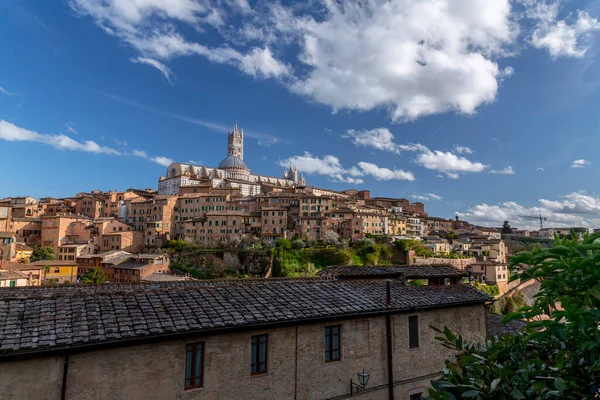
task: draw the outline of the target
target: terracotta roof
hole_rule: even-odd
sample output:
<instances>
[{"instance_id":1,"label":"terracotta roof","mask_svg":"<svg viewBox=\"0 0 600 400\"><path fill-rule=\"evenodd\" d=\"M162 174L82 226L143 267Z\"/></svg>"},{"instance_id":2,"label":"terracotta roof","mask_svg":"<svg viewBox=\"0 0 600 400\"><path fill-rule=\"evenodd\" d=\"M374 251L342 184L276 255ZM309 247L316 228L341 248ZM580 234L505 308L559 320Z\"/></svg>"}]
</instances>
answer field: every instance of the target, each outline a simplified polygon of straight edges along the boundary
<instances>
[{"instance_id":1,"label":"terracotta roof","mask_svg":"<svg viewBox=\"0 0 600 400\"><path fill-rule=\"evenodd\" d=\"M202 281L148 284L45 287L24 287L0 292L0 356L71 348L82 346L97 346L107 342L147 339L151 337L172 338L176 335L205 334L226 329L260 327L289 323L297 323L335 318L363 317L367 314L393 313L449 306L457 306L486 303L490 297L472 287L460 285L412 287L397 283L391 284L391 306L386 305L386 286L384 282L363 282L328 280L285 279L277 280Z\"/></svg>"},{"instance_id":2,"label":"terracotta roof","mask_svg":"<svg viewBox=\"0 0 600 400\"><path fill-rule=\"evenodd\" d=\"M0 280L10 280L23 279L27 279L27 275L24 274L17 270L0 270Z\"/></svg>"},{"instance_id":3,"label":"terracotta roof","mask_svg":"<svg viewBox=\"0 0 600 400\"><path fill-rule=\"evenodd\" d=\"M30 263L24 263L11 262L7 263L4 263L3 268L11 270L25 271L36 270L41 270L43 266L34 265L28 264Z\"/></svg>"},{"instance_id":4,"label":"terracotta roof","mask_svg":"<svg viewBox=\"0 0 600 400\"><path fill-rule=\"evenodd\" d=\"M30 247L22 243L16 243L16 250L19 251L31 251L34 250Z\"/></svg>"},{"instance_id":5,"label":"terracotta roof","mask_svg":"<svg viewBox=\"0 0 600 400\"><path fill-rule=\"evenodd\" d=\"M452 278L466 276L467 274L460 270L450 266L444 265L410 266L403 266L396 265L392 266L365 267L355 266L334 266L325 268L317 273L321 276L329 276L352 278L366 277L371 278L400 277L401 275L408 279L446 278Z\"/></svg>"},{"instance_id":6,"label":"terracotta roof","mask_svg":"<svg viewBox=\"0 0 600 400\"><path fill-rule=\"evenodd\" d=\"M502 324L502 320L503 316L494 314L488 314L488 336L502 336L508 334L513 335L523 329L527 324L527 322L519 320L512 320L506 324Z\"/></svg>"},{"instance_id":7,"label":"terracotta roof","mask_svg":"<svg viewBox=\"0 0 600 400\"><path fill-rule=\"evenodd\" d=\"M47 265L48 266L77 266L79 265L75 262L71 261L57 260L40 260L42 261L38 261L29 263L29 265L34 266L42 267Z\"/></svg>"},{"instance_id":8,"label":"terracotta roof","mask_svg":"<svg viewBox=\"0 0 600 400\"><path fill-rule=\"evenodd\" d=\"M186 281L193 280L186 276L181 275L177 275L165 273L153 273L141 279L142 282L169 282Z\"/></svg>"},{"instance_id":9,"label":"terracotta roof","mask_svg":"<svg viewBox=\"0 0 600 400\"><path fill-rule=\"evenodd\" d=\"M11 238L15 236L16 234L14 232L10 232L0 231L0 238Z\"/></svg>"}]
</instances>

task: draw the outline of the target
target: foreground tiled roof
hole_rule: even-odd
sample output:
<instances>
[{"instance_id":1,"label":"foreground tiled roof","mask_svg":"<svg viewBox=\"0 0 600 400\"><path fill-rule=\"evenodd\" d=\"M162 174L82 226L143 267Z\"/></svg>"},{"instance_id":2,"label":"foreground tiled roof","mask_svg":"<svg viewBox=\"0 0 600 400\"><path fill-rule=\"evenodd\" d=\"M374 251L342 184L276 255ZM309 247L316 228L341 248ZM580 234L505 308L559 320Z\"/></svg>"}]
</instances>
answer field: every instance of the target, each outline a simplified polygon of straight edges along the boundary
<instances>
[{"instance_id":1,"label":"foreground tiled roof","mask_svg":"<svg viewBox=\"0 0 600 400\"><path fill-rule=\"evenodd\" d=\"M386 282L364 282L311 279L279 280L224 280L150 284L11 288L0 289L0 356L56 350L71 347L97 345L117 340L145 339L177 334L204 333L225 329L258 327L268 325L364 315L370 313L391 312L448 306L485 303L490 297L469 286L455 285L436 287L425 286L419 287L405 286L398 282L391 284L391 307L386 306Z\"/></svg>"},{"instance_id":2,"label":"foreground tiled roof","mask_svg":"<svg viewBox=\"0 0 600 400\"><path fill-rule=\"evenodd\" d=\"M391 266L366 267L354 266L335 266L324 268L318 275L325 276L350 277L372 277L374 278L386 276L392 277L401 275L408 279L440 278L445 277L449 278L467 276L464 272L456 268L445 265L404 266L395 265Z\"/></svg>"},{"instance_id":3,"label":"foreground tiled roof","mask_svg":"<svg viewBox=\"0 0 600 400\"><path fill-rule=\"evenodd\" d=\"M488 314L488 336L502 336L506 334L514 335L526 326L528 322L517 320L512 320L506 324L502 324L502 320L503 316L495 314Z\"/></svg>"}]
</instances>

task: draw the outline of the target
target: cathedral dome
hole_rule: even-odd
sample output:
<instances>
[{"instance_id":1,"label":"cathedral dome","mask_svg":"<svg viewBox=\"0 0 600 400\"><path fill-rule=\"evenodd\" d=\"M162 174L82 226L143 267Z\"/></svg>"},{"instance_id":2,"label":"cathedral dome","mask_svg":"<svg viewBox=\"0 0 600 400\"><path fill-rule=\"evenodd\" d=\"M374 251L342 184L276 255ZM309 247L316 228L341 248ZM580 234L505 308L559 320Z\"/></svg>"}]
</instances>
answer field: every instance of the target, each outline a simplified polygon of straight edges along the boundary
<instances>
[{"instance_id":1,"label":"cathedral dome","mask_svg":"<svg viewBox=\"0 0 600 400\"><path fill-rule=\"evenodd\" d=\"M233 155L230 155L222 161L221 162L218 167L220 169L239 169L248 170L243 160L237 156Z\"/></svg>"}]
</instances>

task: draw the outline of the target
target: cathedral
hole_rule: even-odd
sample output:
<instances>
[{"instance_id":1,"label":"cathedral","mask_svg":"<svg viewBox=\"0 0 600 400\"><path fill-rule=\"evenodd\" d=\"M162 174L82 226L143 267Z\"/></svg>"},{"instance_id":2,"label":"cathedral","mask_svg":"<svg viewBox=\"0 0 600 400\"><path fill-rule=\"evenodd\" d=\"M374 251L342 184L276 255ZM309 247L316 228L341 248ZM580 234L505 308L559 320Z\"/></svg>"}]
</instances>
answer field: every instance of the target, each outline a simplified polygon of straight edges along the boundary
<instances>
[{"instance_id":1,"label":"cathedral","mask_svg":"<svg viewBox=\"0 0 600 400\"><path fill-rule=\"evenodd\" d=\"M253 196L266 193L273 188L289 188L306 185L304 177L299 175L297 168L291 164L284 172L282 177L276 177L252 174L243 160L244 148L244 131L240 129L235 124L232 132L228 132L227 157L221 161L218 167L199 166L183 163L174 162L168 166L166 176L159 177L158 188L159 194L178 194L180 187L207 186L215 188L239 188L242 194L246 196Z\"/></svg>"}]
</instances>

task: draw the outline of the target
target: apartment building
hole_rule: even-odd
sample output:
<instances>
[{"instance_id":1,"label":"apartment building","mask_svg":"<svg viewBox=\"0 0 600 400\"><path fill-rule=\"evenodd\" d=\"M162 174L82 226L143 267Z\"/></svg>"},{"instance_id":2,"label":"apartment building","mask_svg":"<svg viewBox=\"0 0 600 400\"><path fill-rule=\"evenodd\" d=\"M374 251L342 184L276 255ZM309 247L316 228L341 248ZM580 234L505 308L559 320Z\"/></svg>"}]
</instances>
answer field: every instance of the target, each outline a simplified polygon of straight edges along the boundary
<instances>
[{"instance_id":1,"label":"apartment building","mask_svg":"<svg viewBox=\"0 0 600 400\"><path fill-rule=\"evenodd\" d=\"M33 262L26 265L39 271L41 285L42 284L47 284L54 283L58 284L75 283L78 275L78 265L75 261L55 260L44 260Z\"/></svg>"},{"instance_id":2,"label":"apartment building","mask_svg":"<svg viewBox=\"0 0 600 400\"><path fill-rule=\"evenodd\" d=\"M41 236L42 222L41 218L27 217L13 217L11 223L11 231L15 232L17 242L24 243L31 245L41 245Z\"/></svg>"},{"instance_id":3,"label":"apartment building","mask_svg":"<svg viewBox=\"0 0 600 400\"><path fill-rule=\"evenodd\" d=\"M436 334L429 326L448 327L469 341L483 341L486 337L486 295L469 286L457 285L412 287L397 280L386 283L380 279L362 282L340 279L324 280L288 279L284 280L262 280L162 283L158 285L139 285L134 292L129 285L106 285L97 287L19 288L0 292L0 300L7 303L6 326L0 333L0 391L8 398L37 398L96 399L109 393L113 398L142 399L154 398L171 399L329 399L350 397L359 387L361 399L415 399L426 394L430 380L439 376L445 360L454 354L433 339ZM359 371L369 381L356 385ZM39 313L47 309L61 309L60 313ZM27 320L19 317L23 313L30 316ZM16 384L26 377L27 384Z\"/></svg>"},{"instance_id":4,"label":"apartment building","mask_svg":"<svg viewBox=\"0 0 600 400\"><path fill-rule=\"evenodd\" d=\"M104 252L112 250L122 250L130 252L139 252L143 250L144 246L144 236L143 232L137 231L131 226L119 220L112 218L103 218L94 221L93 227L96 238L95 252Z\"/></svg>"},{"instance_id":5,"label":"apartment building","mask_svg":"<svg viewBox=\"0 0 600 400\"><path fill-rule=\"evenodd\" d=\"M149 248L159 247L166 241L171 239L174 235L175 228L174 224L175 220L175 207L177 203L177 196L171 195L160 195L155 197L147 199L143 198L135 199L131 200L131 218L127 220L134 226L136 230L144 233L144 247Z\"/></svg>"},{"instance_id":6,"label":"apartment building","mask_svg":"<svg viewBox=\"0 0 600 400\"><path fill-rule=\"evenodd\" d=\"M469 272L475 281L492 285L498 285L501 294L505 293L508 289L508 283L510 276L507 264L494 261L484 261L476 263L467 266L466 271Z\"/></svg>"},{"instance_id":7,"label":"apartment building","mask_svg":"<svg viewBox=\"0 0 600 400\"><path fill-rule=\"evenodd\" d=\"M86 241L90 239L90 234L85 229L92 221L87 217L70 214L61 214L59 215L44 215L42 218L41 241L41 245L53 248L55 254L58 254L59 246L76 240Z\"/></svg>"}]
</instances>

